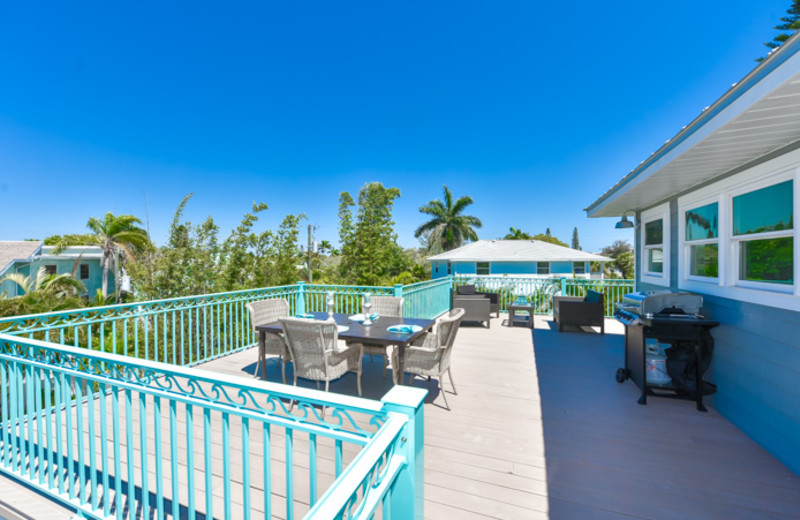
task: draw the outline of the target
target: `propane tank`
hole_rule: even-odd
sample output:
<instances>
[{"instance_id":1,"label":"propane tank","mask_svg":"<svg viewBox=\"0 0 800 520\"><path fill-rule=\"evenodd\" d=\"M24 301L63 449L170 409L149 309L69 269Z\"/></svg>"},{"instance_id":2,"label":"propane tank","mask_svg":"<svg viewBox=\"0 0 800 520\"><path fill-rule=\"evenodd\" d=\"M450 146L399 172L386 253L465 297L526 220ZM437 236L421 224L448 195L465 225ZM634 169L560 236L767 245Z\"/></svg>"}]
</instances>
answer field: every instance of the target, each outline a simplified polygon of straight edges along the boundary
<instances>
[{"instance_id":1,"label":"propane tank","mask_svg":"<svg viewBox=\"0 0 800 520\"><path fill-rule=\"evenodd\" d=\"M666 365L667 355L663 352L663 348L668 348L670 345L663 346L655 340L648 339L645 346L646 352L646 381L648 384L666 386L671 385L672 381L667 372Z\"/></svg>"}]
</instances>

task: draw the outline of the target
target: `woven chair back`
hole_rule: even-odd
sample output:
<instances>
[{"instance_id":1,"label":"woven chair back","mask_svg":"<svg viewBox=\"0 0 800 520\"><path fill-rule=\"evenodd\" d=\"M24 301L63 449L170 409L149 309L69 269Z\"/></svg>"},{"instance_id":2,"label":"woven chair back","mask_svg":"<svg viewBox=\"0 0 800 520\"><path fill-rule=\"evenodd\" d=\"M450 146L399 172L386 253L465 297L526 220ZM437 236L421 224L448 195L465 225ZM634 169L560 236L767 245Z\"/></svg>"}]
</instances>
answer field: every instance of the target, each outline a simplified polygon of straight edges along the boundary
<instances>
[{"instance_id":1,"label":"woven chair back","mask_svg":"<svg viewBox=\"0 0 800 520\"><path fill-rule=\"evenodd\" d=\"M295 372L298 377L320 380L326 377L328 370L328 351L333 350L338 340L338 330L335 321L331 319L323 321L298 318L282 318L281 322L288 348L293 360Z\"/></svg>"},{"instance_id":2,"label":"woven chair back","mask_svg":"<svg viewBox=\"0 0 800 520\"><path fill-rule=\"evenodd\" d=\"M252 302L246 304L250 317L251 327L255 330L256 325L261 325L278 321L278 320L289 316L289 304L287 299L271 299Z\"/></svg>"},{"instance_id":3,"label":"woven chair back","mask_svg":"<svg viewBox=\"0 0 800 520\"><path fill-rule=\"evenodd\" d=\"M403 304L404 300L402 297L388 296L373 296L371 312L376 313L380 316L393 317L403 317Z\"/></svg>"}]
</instances>

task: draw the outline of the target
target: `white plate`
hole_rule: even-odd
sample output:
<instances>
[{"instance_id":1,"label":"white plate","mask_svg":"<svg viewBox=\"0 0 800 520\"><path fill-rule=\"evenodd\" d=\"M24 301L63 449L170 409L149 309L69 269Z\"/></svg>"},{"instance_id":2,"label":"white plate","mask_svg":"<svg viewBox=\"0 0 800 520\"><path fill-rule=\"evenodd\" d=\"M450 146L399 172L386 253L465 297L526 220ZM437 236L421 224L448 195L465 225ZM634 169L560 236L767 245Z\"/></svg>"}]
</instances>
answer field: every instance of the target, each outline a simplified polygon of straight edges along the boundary
<instances>
[{"instance_id":1,"label":"white plate","mask_svg":"<svg viewBox=\"0 0 800 520\"><path fill-rule=\"evenodd\" d=\"M363 322L364 320L364 315L362 314L356 314L348 317L348 318L350 321L359 322Z\"/></svg>"},{"instance_id":2,"label":"white plate","mask_svg":"<svg viewBox=\"0 0 800 520\"><path fill-rule=\"evenodd\" d=\"M337 326L338 330L338 333L340 333L348 331L350 327L349 326L339 325Z\"/></svg>"}]
</instances>

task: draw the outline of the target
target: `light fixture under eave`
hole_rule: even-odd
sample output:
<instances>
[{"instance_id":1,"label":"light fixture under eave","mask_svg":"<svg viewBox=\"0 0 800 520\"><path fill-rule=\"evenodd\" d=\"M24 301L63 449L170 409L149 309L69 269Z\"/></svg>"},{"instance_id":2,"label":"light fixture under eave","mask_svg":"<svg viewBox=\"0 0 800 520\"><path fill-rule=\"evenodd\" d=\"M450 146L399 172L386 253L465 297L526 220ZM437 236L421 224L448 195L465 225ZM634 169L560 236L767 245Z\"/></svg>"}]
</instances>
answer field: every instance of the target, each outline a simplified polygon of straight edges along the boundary
<instances>
[{"instance_id":1,"label":"light fixture under eave","mask_svg":"<svg viewBox=\"0 0 800 520\"><path fill-rule=\"evenodd\" d=\"M624 211L620 221L616 223L615 228L618 229L628 229L636 227L634 223L627 219L626 213L630 212L630 210Z\"/></svg>"}]
</instances>

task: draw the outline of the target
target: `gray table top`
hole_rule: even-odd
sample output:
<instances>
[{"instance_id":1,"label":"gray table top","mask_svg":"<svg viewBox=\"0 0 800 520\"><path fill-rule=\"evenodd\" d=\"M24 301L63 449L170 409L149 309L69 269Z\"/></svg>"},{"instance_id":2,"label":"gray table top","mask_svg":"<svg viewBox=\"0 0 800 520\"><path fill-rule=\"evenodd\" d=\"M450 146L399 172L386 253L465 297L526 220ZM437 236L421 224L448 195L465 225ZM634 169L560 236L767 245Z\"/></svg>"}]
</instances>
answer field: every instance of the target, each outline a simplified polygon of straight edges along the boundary
<instances>
[{"instance_id":1,"label":"gray table top","mask_svg":"<svg viewBox=\"0 0 800 520\"><path fill-rule=\"evenodd\" d=\"M335 313L331 316L337 324L348 326L349 329L338 334L339 339L350 341L355 341L372 344L407 346L432 328L434 324L434 320L381 316L370 325L364 325L358 322L349 320L349 314ZM398 324L417 325L423 329L415 333L400 333L388 332L387 327ZM281 333L282 329L279 321L256 326L255 329L260 332ZM313 315L314 319L325 320L330 316L325 312L308 313Z\"/></svg>"}]
</instances>

